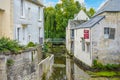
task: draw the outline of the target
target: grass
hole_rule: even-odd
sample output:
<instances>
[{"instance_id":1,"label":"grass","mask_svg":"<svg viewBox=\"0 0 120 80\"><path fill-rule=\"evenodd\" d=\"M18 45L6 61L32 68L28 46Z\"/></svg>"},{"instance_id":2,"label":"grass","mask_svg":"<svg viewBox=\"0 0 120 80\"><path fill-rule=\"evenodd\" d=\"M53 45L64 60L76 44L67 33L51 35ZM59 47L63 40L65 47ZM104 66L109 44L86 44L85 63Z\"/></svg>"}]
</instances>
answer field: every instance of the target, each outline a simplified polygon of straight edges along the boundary
<instances>
[{"instance_id":1,"label":"grass","mask_svg":"<svg viewBox=\"0 0 120 80\"><path fill-rule=\"evenodd\" d=\"M102 72L97 72L96 74L97 76L108 77L112 77L117 75L116 72L110 72L104 71Z\"/></svg>"},{"instance_id":2,"label":"grass","mask_svg":"<svg viewBox=\"0 0 120 80\"><path fill-rule=\"evenodd\" d=\"M120 78L120 72L108 71L100 71L98 72L88 72L90 75L100 77L112 77L119 76Z\"/></svg>"}]
</instances>

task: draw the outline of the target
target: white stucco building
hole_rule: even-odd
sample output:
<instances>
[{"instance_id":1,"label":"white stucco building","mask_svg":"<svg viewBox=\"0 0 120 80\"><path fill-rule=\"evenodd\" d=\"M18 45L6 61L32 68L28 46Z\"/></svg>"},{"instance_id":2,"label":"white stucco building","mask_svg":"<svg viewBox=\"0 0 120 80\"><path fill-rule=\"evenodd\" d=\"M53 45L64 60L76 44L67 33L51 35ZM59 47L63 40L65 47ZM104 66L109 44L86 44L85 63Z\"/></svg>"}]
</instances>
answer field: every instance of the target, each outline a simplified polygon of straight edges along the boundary
<instances>
[{"instance_id":1,"label":"white stucco building","mask_svg":"<svg viewBox=\"0 0 120 80\"><path fill-rule=\"evenodd\" d=\"M5 25L4 28L0 29L3 31L1 31L1 35L0 36L8 37L15 40L19 41L20 43L25 45L30 42L38 43L42 44L44 41L44 19L43 8L44 10L43 0L2 0L2 1L0 0L0 6L1 4L0 8L4 10L4 12L2 12L2 19L3 19L1 24L4 25L4 24L8 24L10 25Z\"/></svg>"},{"instance_id":2,"label":"white stucco building","mask_svg":"<svg viewBox=\"0 0 120 80\"><path fill-rule=\"evenodd\" d=\"M74 35L75 37L74 33L74 29L71 28L78 26L84 22L88 20L89 20L89 18L83 10L80 10L82 11L78 11L80 12L75 16L73 20L69 20L68 25L66 28L66 47L69 53L74 53Z\"/></svg>"},{"instance_id":3,"label":"white stucco building","mask_svg":"<svg viewBox=\"0 0 120 80\"><path fill-rule=\"evenodd\" d=\"M120 64L120 4L119 6L120 0L108 0L105 3L90 20L72 28L70 29L74 30L73 36L74 34L74 51L73 51L75 58L76 58L87 65L92 66L95 59L96 60L103 64Z\"/></svg>"}]
</instances>

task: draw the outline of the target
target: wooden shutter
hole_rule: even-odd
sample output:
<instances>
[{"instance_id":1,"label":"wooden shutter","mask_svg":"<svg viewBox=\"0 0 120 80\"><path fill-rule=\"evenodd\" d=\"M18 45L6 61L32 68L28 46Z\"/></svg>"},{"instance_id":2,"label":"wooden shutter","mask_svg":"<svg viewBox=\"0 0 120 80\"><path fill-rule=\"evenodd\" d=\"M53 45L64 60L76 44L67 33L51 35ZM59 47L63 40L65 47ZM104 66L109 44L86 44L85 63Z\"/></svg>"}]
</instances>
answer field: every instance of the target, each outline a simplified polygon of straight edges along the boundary
<instances>
[{"instance_id":1,"label":"wooden shutter","mask_svg":"<svg viewBox=\"0 0 120 80\"><path fill-rule=\"evenodd\" d=\"M115 28L110 28L109 40L110 39L114 39L115 37Z\"/></svg>"}]
</instances>

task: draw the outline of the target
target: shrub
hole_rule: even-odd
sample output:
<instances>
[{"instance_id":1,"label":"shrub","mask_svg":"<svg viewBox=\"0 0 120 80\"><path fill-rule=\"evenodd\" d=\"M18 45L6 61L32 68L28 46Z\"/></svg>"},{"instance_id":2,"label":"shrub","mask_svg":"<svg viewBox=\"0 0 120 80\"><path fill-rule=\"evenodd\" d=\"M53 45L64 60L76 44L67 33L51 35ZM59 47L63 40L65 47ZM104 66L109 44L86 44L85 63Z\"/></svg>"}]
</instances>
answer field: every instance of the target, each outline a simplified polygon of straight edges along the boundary
<instances>
[{"instance_id":1,"label":"shrub","mask_svg":"<svg viewBox=\"0 0 120 80\"><path fill-rule=\"evenodd\" d=\"M20 46L17 41L13 40L8 39L10 38L4 38L4 37L0 39L0 52L11 52L16 53L20 50L21 50Z\"/></svg>"},{"instance_id":2,"label":"shrub","mask_svg":"<svg viewBox=\"0 0 120 80\"><path fill-rule=\"evenodd\" d=\"M94 60L93 64L94 64L93 68L99 70L118 70L120 66L120 64L108 64L104 65L96 60Z\"/></svg>"},{"instance_id":3,"label":"shrub","mask_svg":"<svg viewBox=\"0 0 120 80\"><path fill-rule=\"evenodd\" d=\"M36 46L33 42L29 42L27 46L28 47L35 47Z\"/></svg>"},{"instance_id":4,"label":"shrub","mask_svg":"<svg viewBox=\"0 0 120 80\"><path fill-rule=\"evenodd\" d=\"M15 62L11 59L8 59L7 62L7 66L12 66L14 63Z\"/></svg>"}]
</instances>

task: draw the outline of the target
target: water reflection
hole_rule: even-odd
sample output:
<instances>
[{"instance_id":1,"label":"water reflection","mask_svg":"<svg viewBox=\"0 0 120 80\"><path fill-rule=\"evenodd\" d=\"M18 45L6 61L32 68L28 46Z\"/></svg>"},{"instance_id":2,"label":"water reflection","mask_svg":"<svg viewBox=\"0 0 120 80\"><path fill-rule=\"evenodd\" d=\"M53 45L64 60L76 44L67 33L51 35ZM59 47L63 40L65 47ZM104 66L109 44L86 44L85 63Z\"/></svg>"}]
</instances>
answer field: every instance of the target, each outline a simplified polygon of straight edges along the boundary
<instances>
[{"instance_id":1,"label":"water reflection","mask_svg":"<svg viewBox=\"0 0 120 80\"><path fill-rule=\"evenodd\" d=\"M67 55L66 62L66 73L67 79L65 80L89 80L90 76L81 69L80 68L77 64L76 66L76 63L74 63L73 59L72 59L68 56Z\"/></svg>"},{"instance_id":2,"label":"water reflection","mask_svg":"<svg viewBox=\"0 0 120 80\"><path fill-rule=\"evenodd\" d=\"M53 68L53 73L51 78L48 80L89 80L90 76L85 73L82 69L79 69L81 68L77 65L75 65L77 64L73 61L74 60L67 55L66 57L60 56L56 56L55 54L55 65L53 66L54 70Z\"/></svg>"},{"instance_id":3,"label":"water reflection","mask_svg":"<svg viewBox=\"0 0 120 80\"><path fill-rule=\"evenodd\" d=\"M63 47L57 46L56 45L53 49L57 51L53 51L54 56L55 60L55 63L53 67L53 73L50 79L48 80L88 80L89 76L75 64L72 58L71 59L69 55L66 56L65 51L65 47L61 46Z\"/></svg>"}]
</instances>

